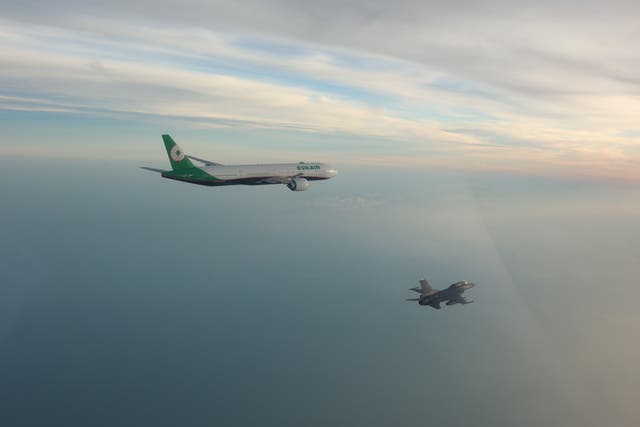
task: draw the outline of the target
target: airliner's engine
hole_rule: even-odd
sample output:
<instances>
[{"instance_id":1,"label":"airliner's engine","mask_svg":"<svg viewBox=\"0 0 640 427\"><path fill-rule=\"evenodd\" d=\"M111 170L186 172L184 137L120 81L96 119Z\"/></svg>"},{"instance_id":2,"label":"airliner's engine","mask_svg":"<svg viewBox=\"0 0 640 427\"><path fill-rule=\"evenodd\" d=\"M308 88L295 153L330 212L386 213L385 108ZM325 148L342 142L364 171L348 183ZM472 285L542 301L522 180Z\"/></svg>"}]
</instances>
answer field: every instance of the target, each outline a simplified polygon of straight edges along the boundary
<instances>
[{"instance_id":1,"label":"airliner's engine","mask_svg":"<svg viewBox=\"0 0 640 427\"><path fill-rule=\"evenodd\" d=\"M287 186L291 191L302 191L306 190L309 186L310 184L308 180L304 178L299 177L291 178L291 182L288 183Z\"/></svg>"}]
</instances>

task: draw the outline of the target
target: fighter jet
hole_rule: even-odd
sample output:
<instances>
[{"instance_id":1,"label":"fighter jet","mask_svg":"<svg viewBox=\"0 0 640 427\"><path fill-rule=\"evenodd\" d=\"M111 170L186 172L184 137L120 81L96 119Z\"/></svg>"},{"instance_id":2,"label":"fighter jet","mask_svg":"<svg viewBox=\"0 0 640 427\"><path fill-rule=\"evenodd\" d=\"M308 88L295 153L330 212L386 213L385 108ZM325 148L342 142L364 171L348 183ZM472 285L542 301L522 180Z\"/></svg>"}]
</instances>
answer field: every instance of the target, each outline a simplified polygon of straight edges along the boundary
<instances>
[{"instance_id":1,"label":"fighter jet","mask_svg":"<svg viewBox=\"0 0 640 427\"><path fill-rule=\"evenodd\" d=\"M473 288L476 284L466 281L461 281L453 284L443 290L439 290L433 289L426 279L420 279L420 287L409 288L409 289L422 295L418 298L408 298L407 301L418 301L420 306L428 305L436 309L441 309L441 302L446 302L446 305L463 304L467 304L474 301L465 299L462 295L465 290Z\"/></svg>"}]
</instances>

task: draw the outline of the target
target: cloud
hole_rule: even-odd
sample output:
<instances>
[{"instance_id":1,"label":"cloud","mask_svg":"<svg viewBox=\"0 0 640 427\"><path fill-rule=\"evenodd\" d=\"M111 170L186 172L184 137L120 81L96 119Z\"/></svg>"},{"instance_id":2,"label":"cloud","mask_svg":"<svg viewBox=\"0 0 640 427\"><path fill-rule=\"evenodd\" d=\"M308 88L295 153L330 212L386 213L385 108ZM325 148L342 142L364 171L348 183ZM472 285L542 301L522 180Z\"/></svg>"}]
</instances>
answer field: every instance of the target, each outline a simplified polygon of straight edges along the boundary
<instances>
[{"instance_id":1,"label":"cloud","mask_svg":"<svg viewBox=\"0 0 640 427\"><path fill-rule=\"evenodd\" d=\"M76 46L59 49L47 43L39 46L39 40L17 46L8 46L5 52L5 68L0 71L0 76L19 92L30 92L65 99L58 104L64 108L91 109L100 108L104 110L206 119L239 123L257 127L273 127L311 131L342 132L373 136L410 136L473 143L472 138L446 132L426 120L406 118L382 107L372 106L358 99L350 99L343 95L305 87L305 82L295 85L264 81L255 77L242 77L193 68L188 66L162 63L155 57L135 61L127 60L128 53L119 53L123 58L104 58L104 52L93 46L84 49ZM336 67L322 67L325 74L331 68L335 73Z\"/></svg>"},{"instance_id":2,"label":"cloud","mask_svg":"<svg viewBox=\"0 0 640 427\"><path fill-rule=\"evenodd\" d=\"M588 84L592 80L627 80L635 75L633 65L637 65L638 56L632 48L638 40L635 24L638 12L629 2L615 1L603 5L581 2L514 2L494 1L480 4L466 0L443 3L434 1L400 1L393 4L384 1L316 2L297 2L285 0L247 1L237 4L214 0L206 2L188 0L179 4L167 1L130 3L122 1L109 2L108 6L95 1L62 1L58 12L65 25L81 22L77 16L99 16L117 20L163 22L168 29L197 27L218 32L251 34L298 41L317 46L330 46L398 58L414 63L418 62L478 81L491 82L498 86L525 92L593 90ZM50 22L49 14L38 13L40 1L27 1L8 6L10 15L41 22ZM571 79L554 80L555 75L568 74Z\"/></svg>"},{"instance_id":3,"label":"cloud","mask_svg":"<svg viewBox=\"0 0 640 427\"><path fill-rule=\"evenodd\" d=\"M440 161L453 165L461 160L470 168L508 170L522 168L531 171L588 174L639 176L632 166L638 159L637 117L640 112L640 82L635 73L640 61L637 51L636 11L625 3L575 5L455 1L447 4L403 1L391 6L387 2L305 3L276 0L236 4L188 1L178 6L170 2L110 2L108 8L100 3L66 0L50 15L41 14L41 1L29 1L2 6L4 19L0 39L4 61L0 73L5 97L46 99L46 103L1 100L1 108L100 114L130 114L181 118L193 126L271 129L298 132L345 134L388 139L388 151L365 156L431 162L425 155L441 154Z\"/></svg>"}]
</instances>

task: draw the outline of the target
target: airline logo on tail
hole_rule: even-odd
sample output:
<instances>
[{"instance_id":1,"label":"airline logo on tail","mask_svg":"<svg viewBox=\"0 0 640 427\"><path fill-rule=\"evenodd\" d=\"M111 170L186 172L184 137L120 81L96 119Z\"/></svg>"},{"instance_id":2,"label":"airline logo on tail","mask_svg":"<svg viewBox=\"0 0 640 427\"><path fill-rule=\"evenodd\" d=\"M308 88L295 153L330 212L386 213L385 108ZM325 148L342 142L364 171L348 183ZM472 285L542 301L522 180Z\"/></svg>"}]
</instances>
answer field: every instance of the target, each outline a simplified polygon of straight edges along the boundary
<instances>
[{"instance_id":1,"label":"airline logo on tail","mask_svg":"<svg viewBox=\"0 0 640 427\"><path fill-rule=\"evenodd\" d=\"M173 171L182 171L195 168L193 164L186 155L184 151L175 142L168 134L162 135L165 146Z\"/></svg>"},{"instance_id":2,"label":"airline logo on tail","mask_svg":"<svg viewBox=\"0 0 640 427\"><path fill-rule=\"evenodd\" d=\"M185 156L184 152L182 151L178 145L174 145L170 152L171 157L174 161L179 162L183 160Z\"/></svg>"}]
</instances>

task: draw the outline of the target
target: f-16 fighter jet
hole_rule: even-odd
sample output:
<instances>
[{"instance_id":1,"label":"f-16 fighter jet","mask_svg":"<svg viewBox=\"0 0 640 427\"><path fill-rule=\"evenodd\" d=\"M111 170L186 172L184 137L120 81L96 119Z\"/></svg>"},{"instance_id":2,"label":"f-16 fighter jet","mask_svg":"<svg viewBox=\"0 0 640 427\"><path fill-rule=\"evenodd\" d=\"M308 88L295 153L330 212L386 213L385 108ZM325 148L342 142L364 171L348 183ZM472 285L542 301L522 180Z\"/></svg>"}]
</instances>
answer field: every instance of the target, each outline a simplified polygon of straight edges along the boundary
<instances>
[{"instance_id":1,"label":"f-16 fighter jet","mask_svg":"<svg viewBox=\"0 0 640 427\"><path fill-rule=\"evenodd\" d=\"M462 281L452 284L448 288L441 290L433 289L426 279L420 279L420 287L409 288L409 289L422 295L418 298L408 298L407 301L418 301L419 305L423 306L428 305L436 309L441 309L441 302L446 302L446 305L463 304L467 304L474 301L465 299L462 295L466 289L474 288L475 284L467 281Z\"/></svg>"}]
</instances>

